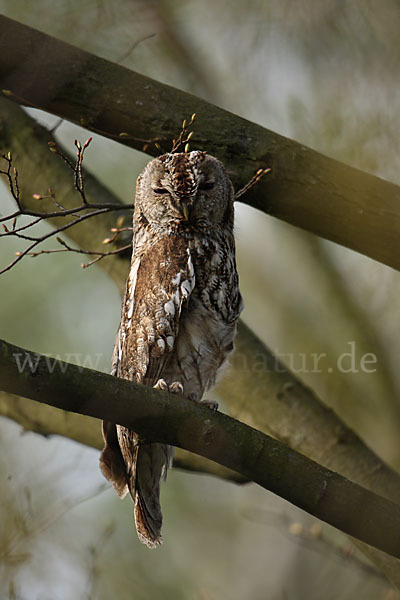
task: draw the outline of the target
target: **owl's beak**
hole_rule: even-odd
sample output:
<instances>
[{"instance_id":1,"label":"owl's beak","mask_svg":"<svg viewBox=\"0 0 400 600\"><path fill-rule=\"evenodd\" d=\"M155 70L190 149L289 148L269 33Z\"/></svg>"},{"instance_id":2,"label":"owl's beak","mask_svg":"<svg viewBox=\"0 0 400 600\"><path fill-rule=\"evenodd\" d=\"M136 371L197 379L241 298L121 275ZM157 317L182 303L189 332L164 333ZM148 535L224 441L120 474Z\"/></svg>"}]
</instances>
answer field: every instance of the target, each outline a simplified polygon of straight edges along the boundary
<instances>
[{"instance_id":1,"label":"owl's beak","mask_svg":"<svg viewBox=\"0 0 400 600\"><path fill-rule=\"evenodd\" d=\"M182 210L185 220L189 220L190 213L188 204L184 202L182 204Z\"/></svg>"}]
</instances>

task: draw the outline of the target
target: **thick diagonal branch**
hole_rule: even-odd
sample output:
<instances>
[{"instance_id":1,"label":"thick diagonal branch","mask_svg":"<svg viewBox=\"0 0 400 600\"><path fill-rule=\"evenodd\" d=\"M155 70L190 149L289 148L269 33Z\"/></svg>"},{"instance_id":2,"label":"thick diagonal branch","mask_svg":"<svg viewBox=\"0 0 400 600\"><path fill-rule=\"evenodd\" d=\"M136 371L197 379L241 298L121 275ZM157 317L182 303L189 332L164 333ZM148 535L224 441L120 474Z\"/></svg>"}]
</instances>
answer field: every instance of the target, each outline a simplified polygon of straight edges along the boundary
<instances>
[{"instance_id":1,"label":"thick diagonal branch","mask_svg":"<svg viewBox=\"0 0 400 600\"><path fill-rule=\"evenodd\" d=\"M400 270L398 243L400 235L400 187L345 165L195 97L100 58L0 15L0 87L4 96L20 104L36 107L84 126L88 129L135 148L154 154L159 153L154 142L167 151L183 119L196 112L196 133L191 142L191 147L205 150L215 155L224 162L237 189L244 186L259 168L271 168L271 174L266 177L243 198L245 202L267 213L328 239L346 246Z\"/></svg>"},{"instance_id":2,"label":"thick diagonal branch","mask_svg":"<svg viewBox=\"0 0 400 600\"><path fill-rule=\"evenodd\" d=\"M400 557L400 506L380 497L294 451L278 441L232 418L185 399L173 397L159 391L98 372L66 363L49 362L49 358L0 341L0 380L2 389L58 408L115 422L137 431L143 440L173 444L205 457L234 470L268 490L272 491L310 513L353 536L396 557Z\"/></svg>"}]
</instances>

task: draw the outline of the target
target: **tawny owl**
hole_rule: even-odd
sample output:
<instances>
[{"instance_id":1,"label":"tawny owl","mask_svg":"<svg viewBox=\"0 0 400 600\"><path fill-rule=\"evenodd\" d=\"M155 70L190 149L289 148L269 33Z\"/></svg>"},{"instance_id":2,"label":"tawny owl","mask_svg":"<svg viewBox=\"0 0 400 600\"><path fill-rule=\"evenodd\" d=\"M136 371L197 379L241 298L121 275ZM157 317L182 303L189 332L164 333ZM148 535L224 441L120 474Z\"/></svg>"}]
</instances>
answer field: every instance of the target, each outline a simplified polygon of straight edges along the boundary
<instances>
[{"instance_id":1,"label":"tawny owl","mask_svg":"<svg viewBox=\"0 0 400 600\"><path fill-rule=\"evenodd\" d=\"M215 383L217 374L233 348L237 320L242 309L235 259L235 245L233 232L234 210L234 191L223 165L215 158L203 152L195 151L188 153L164 154L149 163L137 180L136 199L133 221L133 249L131 267L122 308L121 322L114 350L112 373L119 377L178 393L194 401L201 401L206 390ZM172 457L172 448L162 444L141 442L136 433L124 427L105 422L103 428L105 446L100 459L101 470L122 498L129 491L134 502L136 526L140 540L152 548L161 543L162 516L159 497L161 476L165 476Z\"/></svg>"}]
</instances>

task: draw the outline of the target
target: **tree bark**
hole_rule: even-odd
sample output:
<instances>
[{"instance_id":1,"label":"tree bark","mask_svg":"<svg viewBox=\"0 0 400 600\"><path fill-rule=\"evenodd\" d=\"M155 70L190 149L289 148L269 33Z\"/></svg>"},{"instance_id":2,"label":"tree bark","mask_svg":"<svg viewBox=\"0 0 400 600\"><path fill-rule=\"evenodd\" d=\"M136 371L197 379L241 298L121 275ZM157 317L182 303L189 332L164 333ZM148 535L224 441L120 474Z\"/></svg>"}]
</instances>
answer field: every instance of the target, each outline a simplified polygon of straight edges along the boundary
<instances>
[{"instance_id":1,"label":"tree bark","mask_svg":"<svg viewBox=\"0 0 400 600\"><path fill-rule=\"evenodd\" d=\"M31 431L46 437L57 435L73 440L81 444L101 450L104 445L98 420L89 416L58 409L48 405L31 401L30 399L0 391L0 415L12 420L22 426L25 431ZM233 471L205 458L179 448L175 451L173 464L174 468L201 474L207 474L239 484L248 483L248 479Z\"/></svg>"},{"instance_id":2,"label":"tree bark","mask_svg":"<svg viewBox=\"0 0 400 600\"><path fill-rule=\"evenodd\" d=\"M400 235L400 187L338 162L295 142L221 109L196 97L160 83L65 43L0 15L0 87L4 96L20 104L36 107L64 118L131 147L156 155L159 151L152 142L156 141L167 152L183 120L196 112L195 134L191 141L192 148L205 150L223 161L236 187L242 187L259 168L269 167L273 170L242 198L245 202L266 213L371 257L400 270L398 242Z\"/></svg>"},{"instance_id":3,"label":"tree bark","mask_svg":"<svg viewBox=\"0 0 400 600\"><path fill-rule=\"evenodd\" d=\"M177 403L176 396L102 373L49 358L0 341L0 374L1 388L5 391L76 413L83 414L121 424L137 432L142 440L170 444L201 455L241 474L246 478L277 494L318 518L367 543L395 557L400 558L400 506L365 489L292 450L282 443L228 416L181 397Z\"/></svg>"}]
</instances>

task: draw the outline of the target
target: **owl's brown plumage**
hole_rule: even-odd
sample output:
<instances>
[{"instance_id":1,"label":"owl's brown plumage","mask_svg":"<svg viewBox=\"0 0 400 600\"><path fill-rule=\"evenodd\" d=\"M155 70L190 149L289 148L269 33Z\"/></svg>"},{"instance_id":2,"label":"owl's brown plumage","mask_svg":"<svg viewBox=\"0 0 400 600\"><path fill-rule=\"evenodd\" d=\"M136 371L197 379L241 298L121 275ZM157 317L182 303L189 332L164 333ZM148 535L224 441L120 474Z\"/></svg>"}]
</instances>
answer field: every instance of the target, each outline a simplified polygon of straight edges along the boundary
<instances>
[{"instance_id":1,"label":"owl's brown plumage","mask_svg":"<svg viewBox=\"0 0 400 600\"><path fill-rule=\"evenodd\" d=\"M122 316L114 351L112 373L119 377L181 393L192 400L201 401L205 391L214 384L218 372L232 350L237 320L242 309L235 260L235 246L233 232L233 211L234 191L223 165L215 158L203 152L166 154L151 161L138 178L133 223L133 248L131 269L122 306ZM102 472L122 498L129 490L135 505L135 518L139 539L151 548L161 543L162 517L159 498L160 479L166 472L172 458L172 448L163 444L139 442L137 434L121 426L105 422L103 426L105 446L100 459Z\"/></svg>"}]
</instances>

